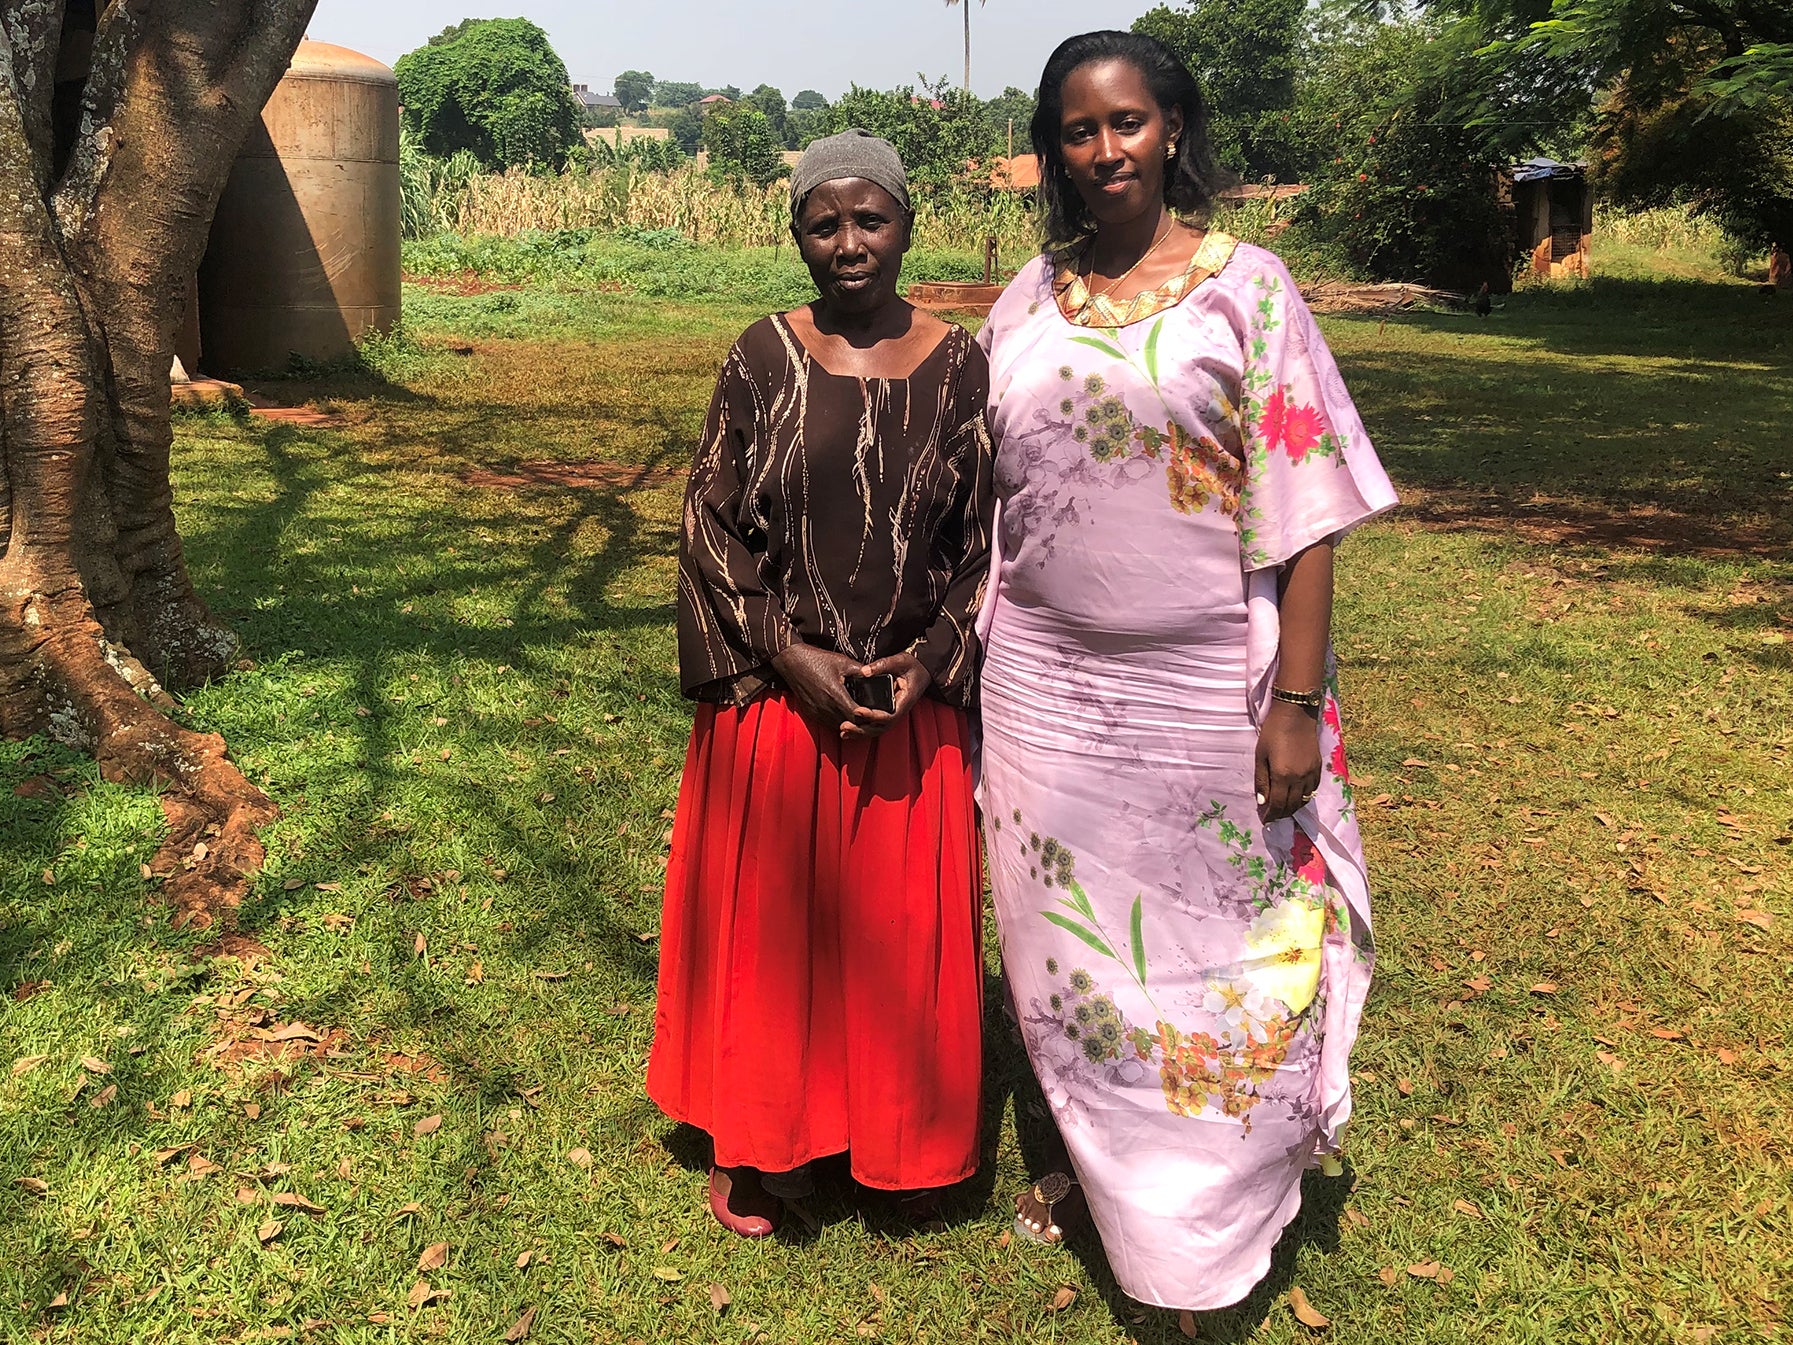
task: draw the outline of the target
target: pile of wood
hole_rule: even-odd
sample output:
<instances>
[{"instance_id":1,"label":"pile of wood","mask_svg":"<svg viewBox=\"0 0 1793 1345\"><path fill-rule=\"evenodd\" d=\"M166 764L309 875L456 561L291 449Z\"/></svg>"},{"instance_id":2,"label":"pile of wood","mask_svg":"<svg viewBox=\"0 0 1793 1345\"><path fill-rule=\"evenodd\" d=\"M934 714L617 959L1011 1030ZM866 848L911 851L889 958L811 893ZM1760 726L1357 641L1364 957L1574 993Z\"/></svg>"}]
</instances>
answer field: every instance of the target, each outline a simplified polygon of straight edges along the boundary
<instances>
[{"instance_id":1,"label":"pile of wood","mask_svg":"<svg viewBox=\"0 0 1793 1345\"><path fill-rule=\"evenodd\" d=\"M1417 308L1445 308L1468 309L1470 297L1453 291L1406 283L1359 284L1341 281L1323 280L1301 288L1301 293L1311 308L1326 313L1389 312Z\"/></svg>"}]
</instances>

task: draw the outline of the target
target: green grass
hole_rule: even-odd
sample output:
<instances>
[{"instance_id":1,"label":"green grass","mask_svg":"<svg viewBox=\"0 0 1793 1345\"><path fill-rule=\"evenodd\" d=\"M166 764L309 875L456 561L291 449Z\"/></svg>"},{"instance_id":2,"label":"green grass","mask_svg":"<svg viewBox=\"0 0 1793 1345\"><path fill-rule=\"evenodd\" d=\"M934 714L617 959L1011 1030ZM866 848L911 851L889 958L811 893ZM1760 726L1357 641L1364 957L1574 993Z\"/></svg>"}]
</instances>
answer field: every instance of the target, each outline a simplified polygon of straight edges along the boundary
<instances>
[{"instance_id":1,"label":"green grass","mask_svg":"<svg viewBox=\"0 0 1793 1345\"><path fill-rule=\"evenodd\" d=\"M1042 1144L1043 1111L1024 1064L993 1011L985 1166L931 1230L909 1231L886 1202L831 1186L813 1206L823 1226L759 1246L725 1239L702 1210L702 1143L657 1115L639 1086L651 1025L659 876L689 714L676 693L671 602L679 484L722 351L790 279L699 254L720 280L709 303L676 265L659 295L576 267L485 295L409 287L410 341L371 354L388 376L301 386L347 422L333 431L202 416L181 421L177 492L198 582L242 633L252 667L188 697L186 719L219 733L284 808L235 940L170 929L139 869L160 835L156 802L42 741L0 745L0 1060L46 1057L25 1074L0 1068L0 1318L7 1338L59 1341L493 1341L530 1305L536 1341L1177 1341L1173 1319L1121 1301L1087 1232L1062 1251L1003 1244L1009 1200ZM1788 563L1793 311L1720 283L1605 281L1517 295L1490 319L1425 314L1324 324L1410 509L1366 529L1343 551L1337 636L1376 899L1381 963L1361 1042L1348 1180L1316 1180L1260 1294L1207 1326L1212 1339L1307 1340L1284 1299L1299 1284L1342 1342L1756 1341L1784 1335L1793 1258L1793 1061L1785 1026L1793 920L1793 564ZM617 485L492 490L463 478L545 460L609 469ZM284 1056L263 1036L296 1022L324 1037ZM420 1278L451 1295L413 1312L405 1298ZM1405 1273L1430 1260L1454 1272L1447 1284ZM419 1272L419 1255L441 1241L447 1265Z\"/></svg>"}]
</instances>

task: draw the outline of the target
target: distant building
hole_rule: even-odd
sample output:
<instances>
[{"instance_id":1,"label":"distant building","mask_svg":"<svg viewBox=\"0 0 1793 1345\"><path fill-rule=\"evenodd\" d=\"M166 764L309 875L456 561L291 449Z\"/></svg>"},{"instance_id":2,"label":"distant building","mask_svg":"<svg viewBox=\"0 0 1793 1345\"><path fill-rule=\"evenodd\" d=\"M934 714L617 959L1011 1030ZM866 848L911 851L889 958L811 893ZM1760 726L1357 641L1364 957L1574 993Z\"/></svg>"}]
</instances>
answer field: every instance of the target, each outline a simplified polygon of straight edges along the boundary
<instances>
[{"instance_id":1,"label":"distant building","mask_svg":"<svg viewBox=\"0 0 1793 1345\"><path fill-rule=\"evenodd\" d=\"M588 110L597 109L614 109L620 111L622 107L620 100L611 94L593 94L587 84L578 83L572 85L572 92L581 105Z\"/></svg>"},{"instance_id":2,"label":"distant building","mask_svg":"<svg viewBox=\"0 0 1793 1345\"><path fill-rule=\"evenodd\" d=\"M696 105L705 116L721 107L732 104L733 100L722 94L718 93L709 95L699 99Z\"/></svg>"}]
</instances>

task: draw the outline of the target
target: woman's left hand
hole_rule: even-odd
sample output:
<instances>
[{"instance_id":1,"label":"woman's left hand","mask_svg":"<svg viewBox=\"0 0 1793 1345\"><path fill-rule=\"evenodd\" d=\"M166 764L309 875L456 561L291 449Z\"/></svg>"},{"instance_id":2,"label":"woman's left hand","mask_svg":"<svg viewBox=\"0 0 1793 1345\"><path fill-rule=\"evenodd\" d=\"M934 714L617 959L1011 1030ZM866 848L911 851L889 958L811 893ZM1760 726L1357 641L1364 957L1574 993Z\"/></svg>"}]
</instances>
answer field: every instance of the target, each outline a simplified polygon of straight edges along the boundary
<instances>
[{"instance_id":1,"label":"woman's left hand","mask_svg":"<svg viewBox=\"0 0 1793 1345\"><path fill-rule=\"evenodd\" d=\"M1322 779L1318 721L1302 707L1274 700L1260 729L1256 753L1256 786L1260 820L1266 823L1292 815L1312 797Z\"/></svg>"},{"instance_id":2,"label":"woman's left hand","mask_svg":"<svg viewBox=\"0 0 1793 1345\"><path fill-rule=\"evenodd\" d=\"M931 674L913 654L900 653L884 657L860 668L860 676L868 677L890 674L895 678L894 708L892 712L862 711L859 724L842 726L841 737L877 737L902 718L926 692L931 684Z\"/></svg>"}]
</instances>

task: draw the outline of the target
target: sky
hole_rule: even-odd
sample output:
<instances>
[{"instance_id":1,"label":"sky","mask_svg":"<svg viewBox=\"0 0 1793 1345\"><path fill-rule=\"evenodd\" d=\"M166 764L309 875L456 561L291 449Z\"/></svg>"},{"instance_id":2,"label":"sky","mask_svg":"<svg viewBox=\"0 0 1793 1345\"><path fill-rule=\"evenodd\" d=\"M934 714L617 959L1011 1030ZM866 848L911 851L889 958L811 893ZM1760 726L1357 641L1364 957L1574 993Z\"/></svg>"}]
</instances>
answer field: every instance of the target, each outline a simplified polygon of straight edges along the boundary
<instances>
[{"instance_id":1,"label":"sky","mask_svg":"<svg viewBox=\"0 0 1793 1345\"><path fill-rule=\"evenodd\" d=\"M471 6L452 0L319 0L308 36L354 49L388 64L464 17L526 17L544 28L573 80L603 94L622 70L645 70L662 79L695 82L710 87L776 85L788 99L807 87L834 99L851 84L881 89L946 76L955 87L963 78L963 20L959 10L936 0L520 0ZM1128 28L1155 0L997 0L972 7L972 89L989 98L1011 85L1032 92L1051 49L1065 37L1094 28Z\"/></svg>"}]
</instances>

